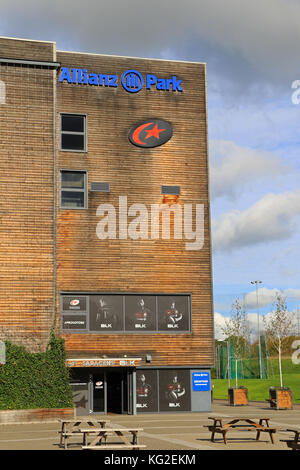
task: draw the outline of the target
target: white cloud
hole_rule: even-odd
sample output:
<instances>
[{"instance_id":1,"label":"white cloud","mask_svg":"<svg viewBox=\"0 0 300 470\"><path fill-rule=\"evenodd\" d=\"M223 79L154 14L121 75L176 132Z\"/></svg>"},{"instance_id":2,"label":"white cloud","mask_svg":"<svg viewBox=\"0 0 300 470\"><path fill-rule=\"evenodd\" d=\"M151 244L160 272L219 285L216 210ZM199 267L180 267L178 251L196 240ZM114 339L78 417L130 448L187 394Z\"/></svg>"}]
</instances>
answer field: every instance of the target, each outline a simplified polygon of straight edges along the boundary
<instances>
[{"instance_id":1,"label":"white cloud","mask_svg":"<svg viewBox=\"0 0 300 470\"><path fill-rule=\"evenodd\" d=\"M238 99L233 100L231 106L226 106L218 100L213 101L210 106L209 113L209 134L211 139L230 141L233 134L235 142L243 142L243 145L266 150L279 148L283 153L282 144L297 146L299 142L298 128L299 112L299 105L293 105L291 101L291 95L292 89L287 81L284 96L278 95L274 96L272 102L262 93L259 104L256 100L249 99L247 103L242 102ZM284 158L291 158L288 150L284 149ZM208 95L208 101L212 100L212 96Z\"/></svg>"},{"instance_id":2,"label":"white cloud","mask_svg":"<svg viewBox=\"0 0 300 470\"><path fill-rule=\"evenodd\" d=\"M286 297L293 300L300 300L300 289L294 289L288 288L290 289L285 289L283 292Z\"/></svg>"},{"instance_id":3,"label":"white cloud","mask_svg":"<svg viewBox=\"0 0 300 470\"><path fill-rule=\"evenodd\" d=\"M245 59L252 64L253 68L265 74L284 75L291 70L297 72L293 64L297 47L294 41L298 44L300 35L299 26L300 6L298 1L290 0L262 0L250 2L246 0L226 0L226 2L220 2L216 1L200 2L201 8L205 14L199 24L203 36L221 44L227 49L240 51ZM215 9L217 3L218 16Z\"/></svg>"},{"instance_id":4,"label":"white cloud","mask_svg":"<svg viewBox=\"0 0 300 470\"><path fill-rule=\"evenodd\" d=\"M275 288L273 289L268 289L263 287L258 289L257 294L258 292L258 303L259 307L264 307L273 303L277 294L279 293L286 297L287 301L294 301L300 300L300 289L295 289L287 288L289 289L280 290ZM244 303L247 308L251 309L257 307L257 303L256 290L246 294L244 298Z\"/></svg>"},{"instance_id":5,"label":"white cloud","mask_svg":"<svg viewBox=\"0 0 300 470\"><path fill-rule=\"evenodd\" d=\"M222 331L222 327L226 326L225 325L225 317L221 314L217 312L215 312L214 315L214 325L215 335L215 339L222 340L226 339Z\"/></svg>"},{"instance_id":6,"label":"white cloud","mask_svg":"<svg viewBox=\"0 0 300 470\"><path fill-rule=\"evenodd\" d=\"M283 159L270 152L243 147L239 146L231 141L217 140L213 140L210 145L212 158L211 175L212 198L218 197L226 195L232 197L237 194L238 190L245 189L252 181L256 181L262 178L273 178L274 176L281 175L287 171L288 167L284 164Z\"/></svg>"},{"instance_id":7,"label":"white cloud","mask_svg":"<svg viewBox=\"0 0 300 470\"><path fill-rule=\"evenodd\" d=\"M215 311L214 318L215 339L222 341L226 339L224 334L222 330L226 323L226 319L228 321L230 317L226 316L224 316L220 313L216 312ZM251 339L255 339L256 334L257 336L258 326L258 318L256 313L248 313L247 318L251 335ZM262 333L263 329L263 318L260 314L259 318L260 324L260 330Z\"/></svg>"},{"instance_id":8,"label":"white cloud","mask_svg":"<svg viewBox=\"0 0 300 470\"><path fill-rule=\"evenodd\" d=\"M1 0L2 31L13 36L20 32L28 37L45 36L49 39L58 37L71 43L81 43L81 49L107 53L117 53L148 54L150 50L163 51L169 47L175 52L180 48L184 50L189 40L196 44L198 49L204 41L207 45L207 49L215 49L219 52L219 61L223 61L221 51L226 51L228 55L239 58L241 62L245 62L254 79L259 74L266 76L273 83L280 78L291 77L297 80L299 71L297 58L300 39L300 30L299 26L300 8L299 2L292 0L235 0L188 0L181 2L154 0L147 2L139 0L113 0L109 2L102 0L90 0L86 2L53 0L49 2L37 0ZM231 66L234 77L235 68ZM244 74L245 81L249 78Z\"/></svg>"},{"instance_id":9,"label":"white cloud","mask_svg":"<svg viewBox=\"0 0 300 470\"><path fill-rule=\"evenodd\" d=\"M213 220L213 245L214 249L223 250L228 250L260 243L288 239L297 230L296 218L300 213L300 190L293 192L288 192L276 195L272 193L266 195L252 206L244 211L233 210L222 215L219 220Z\"/></svg>"},{"instance_id":10,"label":"white cloud","mask_svg":"<svg viewBox=\"0 0 300 470\"><path fill-rule=\"evenodd\" d=\"M273 303L277 294L280 293L280 290L275 288L273 289L269 289L262 287L264 288L259 288L257 292L258 296L258 303L259 307L264 307ZM253 308L257 308L257 300L256 291L252 291L252 292L246 294L244 298L244 303L246 308L252 309Z\"/></svg>"},{"instance_id":11,"label":"white cloud","mask_svg":"<svg viewBox=\"0 0 300 470\"><path fill-rule=\"evenodd\" d=\"M228 321L230 317L221 315L221 313L215 312L214 317L215 339L222 341L226 339L222 329L226 325L226 320ZM258 318L257 313L248 313L246 316L248 321L249 329L251 336L251 340L255 340L258 330ZM259 314L259 324L260 332L264 332L263 316Z\"/></svg>"},{"instance_id":12,"label":"white cloud","mask_svg":"<svg viewBox=\"0 0 300 470\"><path fill-rule=\"evenodd\" d=\"M259 330L261 334L264 334L265 330L264 322L264 318L268 318L271 314L271 312L266 313L268 314L258 316L257 313L247 313L247 319L251 335L250 341L254 341L257 339L258 331L258 323L259 325ZM226 338L225 337L222 331L222 328L225 324L226 320L230 319L215 311L214 317L215 339L222 341ZM292 318L292 325L293 329L292 334L297 334L297 325L298 327L297 318L297 312L291 312Z\"/></svg>"}]
</instances>

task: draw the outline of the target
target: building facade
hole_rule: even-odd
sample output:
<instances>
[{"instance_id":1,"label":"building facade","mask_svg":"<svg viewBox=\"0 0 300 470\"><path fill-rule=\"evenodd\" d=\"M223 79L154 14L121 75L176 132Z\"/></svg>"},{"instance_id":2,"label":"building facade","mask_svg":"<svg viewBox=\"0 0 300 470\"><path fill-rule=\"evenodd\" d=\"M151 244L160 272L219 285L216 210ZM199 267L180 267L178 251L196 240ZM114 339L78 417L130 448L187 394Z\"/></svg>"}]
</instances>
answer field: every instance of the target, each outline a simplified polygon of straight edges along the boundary
<instances>
[{"instance_id":1,"label":"building facade","mask_svg":"<svg viewBox=\"0 0 300 470\"><path fill-rule=\"evenodd\" d=\"M46 347L51 329L64 338L66 347L77 414L117 412L133 414L139 412L208 411L211 405L210 369L213 364L213 318L206 96L206 64L57 51L55 43L6 38L0 38L0 70L1 262L0 335L35 352Z\"/></svg>"}]
</instances>

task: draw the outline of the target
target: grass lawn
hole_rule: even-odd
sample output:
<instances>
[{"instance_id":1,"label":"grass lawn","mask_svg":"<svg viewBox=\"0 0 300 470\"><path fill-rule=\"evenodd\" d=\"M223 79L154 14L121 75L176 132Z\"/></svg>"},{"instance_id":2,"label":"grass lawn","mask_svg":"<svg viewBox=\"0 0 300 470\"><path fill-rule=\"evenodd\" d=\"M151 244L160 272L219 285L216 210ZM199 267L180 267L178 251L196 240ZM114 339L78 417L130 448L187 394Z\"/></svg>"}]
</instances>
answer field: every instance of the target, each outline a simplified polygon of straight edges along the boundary
<instances>
[{"instance_id":1,"label":"grass lawn","mask_svg":"<svg viewBox=\"0 0 300 470\"><path fill-rule=\"evenodd\" d=\"M251 400L264 401L269 398L269 387L274 386L280 386L280 380L278 372L278 364L277 359L270 359L269 370L271 371L269 379L238 379L238 386L245 386L248 390L248 399ZM290 359L283 359L282 365L283 373L283 385L290 388L293 393L293 399L294 403L300 403L300 365L293 365ZM217 399L228 399L228 379L213 379L214 389L213 396ZM231 379L230 384L231 387L235 387L235 379Z\"/></svg>"},{"instance_id":2,"label":"grass lawn","mask_svg":"<svg viewBox=\"0 0 300 470\"><path fill-rule=\"evenodd\" d=\"M251 400L263 401L269 398L269 387L274 386L280 386L279 376L275 376L271 379L247 379L238 381L238 385L245 386L248 390L248 399ZM283 385L290 388L293 393L293 399L294 403L300 403L300 374L287 374L283 376ZM214 389L213 394L215 399L228 399L228 379L213 379ZM231 388L235 386L235 380L231 380L230 384Z\"/></svg>"}]
</instances>

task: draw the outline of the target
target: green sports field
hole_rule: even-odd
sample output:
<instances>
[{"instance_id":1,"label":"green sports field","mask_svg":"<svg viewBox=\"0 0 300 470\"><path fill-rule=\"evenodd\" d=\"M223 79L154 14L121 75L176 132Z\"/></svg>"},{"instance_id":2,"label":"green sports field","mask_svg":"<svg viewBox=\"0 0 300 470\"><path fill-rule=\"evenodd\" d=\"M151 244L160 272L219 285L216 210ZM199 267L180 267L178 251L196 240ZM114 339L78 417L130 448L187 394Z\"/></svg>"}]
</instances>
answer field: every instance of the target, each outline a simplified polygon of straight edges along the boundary
<instances>
[{"instance_id":1,"label":"green sports field","mask_svg":"<svg viewBox=\"0 0 300 470\"><path fill-rule=\"evenodd\" d=\"M273 359L269 359L269 379L242 379L238 381L238 385L247 387L248 391L248 399L250 400L265 401L269 396L269 387L274 386L280 386L280 380L278 370L278 360L271 358ZM282 360L283 380L283 385L290 388L292 390L294 403L300 403L300 364L298 365L293 364L290 358L287 358ZM214 389L213 396L217 399L228 399L228 379L213 379ZM235 386L235 380L231 379L230 384L231 388Z\"/></svg>"}]
</instances>

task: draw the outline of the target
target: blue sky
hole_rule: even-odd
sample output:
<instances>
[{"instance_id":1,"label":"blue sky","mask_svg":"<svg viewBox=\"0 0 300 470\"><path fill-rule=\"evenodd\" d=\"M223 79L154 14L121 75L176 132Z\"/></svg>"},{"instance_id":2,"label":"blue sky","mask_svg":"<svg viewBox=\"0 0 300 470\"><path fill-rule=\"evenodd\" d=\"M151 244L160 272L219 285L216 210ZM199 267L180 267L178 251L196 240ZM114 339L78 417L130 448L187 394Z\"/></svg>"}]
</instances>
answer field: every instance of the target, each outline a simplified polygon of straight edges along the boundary
<instances>
[{"instance_id":1,"label":"blue sky","mask_svg":"<svg viewBox=\"0 0 300 470\"><path fill-rule=\"evenodd\" d=\"M259 292L261 315L271 311L274 294L279 288L286 295L290 311L300 308L300 257L299 253L300 223L299 155L300 143L300 106L292 102L292 81L300 79L299 45L300 41L300 0L190 0L153 0L149 2L141 0L88 0L84 1L1 0L0 35L6 36L55 41L58 49L133 56L207 62L207 89L212 201L211 210L213 233L213 265L216 323L220 323L230 312L232 300L255 294L250 280L263 280L262 288ZM246 306L250 314L256 314L256 305L249 301Z\"/></svg>"}]
</instances>

